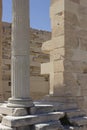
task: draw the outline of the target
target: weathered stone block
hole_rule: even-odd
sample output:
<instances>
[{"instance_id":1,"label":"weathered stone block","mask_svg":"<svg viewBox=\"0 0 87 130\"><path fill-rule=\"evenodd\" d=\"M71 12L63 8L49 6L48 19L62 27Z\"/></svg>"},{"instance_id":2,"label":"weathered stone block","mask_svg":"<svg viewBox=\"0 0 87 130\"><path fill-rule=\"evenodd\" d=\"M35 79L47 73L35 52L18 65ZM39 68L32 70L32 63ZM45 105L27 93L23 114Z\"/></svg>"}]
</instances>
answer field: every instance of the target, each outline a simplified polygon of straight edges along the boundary
<instances>
[{"instance_id":1,"label":"weathered stone block","mask_svg":"<svg viewBox=\"0 0 87 130\"><path fill-rule=\"evenodd\" d=\"M16 130L16 128L13 128L5 126L1 124L0 125L0 130Z\"/></svg>"},{"instance_id":2,"label":"weathered stone block","mask_svg":"<svg viewBox=\"0 0 87 130\"><path fill-rule=\"evenodd\" d=\"M82 89L86 89L87 87L87 74L85 73L83 74L78 74L77 77L78 82L81 88Z\"/></svg>"},{"instance_id":3,"label":"weathered stone block","mask_svg":"<svg viewBox=\"0 0 87 130\"><path fill-rule=\"evenodd\" d=\"M75 61L80 61L84 62L87 61L87 51L85 51L78 49L73 49L73 53L72 60Z\"/></svg>"},{"instance_id":4,"label":"weathered stone block","mask_svg":"<svg viewBox=\"0 0 87 130\"><path fill-rule=\"evenodd\" d=\"M41 74L48 74L53 73L53 62L48 62L50 63L45 63L41 64Z\"/></svg>"},{"instance_id":5,"label":"weathered stone block","mask_svg":"<svg viewBox=\"0 0 87 130\"><path fill-rule=\"evenodd\" d=\"M87 51L87 39L80 38L79 41L79 48L82 50Z\"/></svg>"},{"instance_id":6,"label":"weathered stone block","mask_svg":"<svg viewBox=\"0 0 87 130\"><path fill-rule=\"evenodd\" d=\"M80 0L80 4L84 7L87 7L87 1L85 0L81 1L83 0Z\"/></svg>"},{"instance_id":7,"label":"weathered stone block","mask_svg":"<svg viewBox=\"0 0 87 130\"><path fill-rule=\"evenodd\" d=\"M23 116L17 117L11 116L7 116L3 118L2 123L4 125L6 125L10 127L15 127L13 128L18 127L19 127L31 125L43 122L46 122L52 120L58 120L59 118L64 116L64 113L62 112L53 112L51 113L46 114L34 115Z\"/></svg>"},{"instance_id":8,"label":"weathered stone block","mask_svg":"<svg viewBox=\"0 0 87 130\"><path fill-rule=\"evenodd\" d=\"M44 43L43 43L42 47L42 51L45 53L49 54L50 52L51 51L58 48L64 47L65 43L64 42L64 36L58 36L60 37L56 37L51 40Z\"/></svg>"},{"instance_id":9,"label":"weathered stone block","mask_svg":"<svg viewBox=\"0 0 87 130\"><path fill-rule=\"evenodd\" d=\"M60 72L64 72L64 68L65 70L64 65L64 60L58 60L53 62L54 66L53 65L54 69L54 73Z\"/></svg>"},{"instance_id":10,"label":"weathered stone block","mask_svg":"<svg viewBox=\"0 0 87 130\"><path fill-rule=\"evenodd\" d=\"M4 104L0 106L0 112L3 116L4 113L4 115L15 116L24 116L28 114L26 109L24 108L14 108L16 109L7 107L7 104Z\"/></svg>"},{"instance_id":11,"label":"weathered stone block","mask_svg":"<svg viewBox=\"0 0 87 130\"><path fill-rule=\"evenodd\" d=\"M64 21L65 19L64 23L65 25L65 23L70 24L74 26L78 26L79 24L78 15L72 12L66 11L64 13Z\"/></svg>"},{"instance_id":12,"label":"weathered stone block","mask_svg":"<svg viewBox=\"0 0 87 130\"><path fill-rule=\"evenodd\" d=\"M65 53L65 48L58 48L60 49L56 49L50 52L50 60L52 61L56 60L60 60L64 59Z\"/></svg>"},{"instance_id":13,"label":"weathered stone block","mask_svg":"<svg viewBox=\"0 0 87 130\"><path fill-rule=\"evenodd\" d=\"M57 37L61 35L65 35L64 34L65 29L64 31L64 25L62 25L60 26L57 27L59 28L55 27L52 29L52 37ZM61 31L58 31L59 30Z\"/></svg>"},{"instance_id":14,"label":"weathered stone block","mask_svg":"<svg viewBox=\"0 0 87 130\"><path fill-rule=\"evenodd\" d=\"M65 3L65 11L67 11L71 13L79 15L78 14L78 10L79 4L77 4L77 3L70 0L66 0Z\"/></svg>"},{"instance_id":15,"label":"weathered stone block","mask_svg":"<svg viewBox=\"0 0 87 130\"><path fill-rule=\"evenodd\" d=\"M80 4L80 0L71 0L71 1L76 3L79 4Z\"/></svg>"},{"instance_id":16,"label":"weathered stone block","mask_svg":"<svg viewBox=\"0 0 87 130\"><path fill-rule=\"evenodd\" d=\"M54 121L56 122L49 122L35 125L36 130L62 130L63 128L60 122Z\"/></svg>"},{"instance_id":17,"label":"weathered stone block","mask_svg":"<svg viewBox=\"0 0 87 130\"><path fill-rule=\"evenodd\" d=\"M50 8L51 12L50 13L51 18L53 18L54 15L63 11L64 11L64 0L57 0L59 1L52 2L52 6ZM58 7L59 7L59 8L58 9Z\"/></svg>"}]
</instances>

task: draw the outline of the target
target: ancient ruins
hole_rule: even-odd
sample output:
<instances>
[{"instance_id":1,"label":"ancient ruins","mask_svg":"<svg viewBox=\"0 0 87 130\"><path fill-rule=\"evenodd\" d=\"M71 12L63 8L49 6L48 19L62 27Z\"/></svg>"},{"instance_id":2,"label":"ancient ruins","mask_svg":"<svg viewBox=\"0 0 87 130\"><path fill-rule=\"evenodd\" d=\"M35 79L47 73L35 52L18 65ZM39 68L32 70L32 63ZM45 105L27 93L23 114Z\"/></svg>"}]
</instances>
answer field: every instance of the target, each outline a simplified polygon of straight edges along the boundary
<instances>
[{"instance_id":1,"label":"ancient ruins","mask_svg":"<svg viewBox=\"0 0 87 130\"><path fill-rule=\"evenodd\" d=\"M44 31L33 29L31 27L30 32L30 94L32 98L36 100L41 98L49 93L49 76L47 75L42 75L40 74L41 68L41 63L44 63L49 61L49 55L43 53L41 49L42 45L42 43L46 41L51 39L51 33L46 31ZM2 78L3 90L4 100L7 100L11 95L11 24L7 23L2 23ZM41 85L41 90L40 88Z\"/></svg>"},{"instance_id":2,"label":"ancient ruins","mask_svg":"<svg viewBox=\"0 0 87 130\"><path fill-rule=\"evenodd\" d=\"M1 23L2 15L2 1L0 0L0 100L3 101L4 97L3 98L3 93L2 80L2 28L1 30L2 26L2 21Z\"/></svg>"},{"instance_id":3,"label":"ancient ruins","mask_svg":"<svg viewBox=\"0 0 87 130\"><path fill-rule=\"evenodd\" d=\"M41 69L41 73L43 77L48 79L49 74L49 81L48 95L46 95L41 99L37 101L33 101L30 92L30 81L31 75L30 77L31 67L31 57L32 53L30 53L32 46L36 46L33 41L31 46L30 44L31 38L31 33L29 25L29 0L12 0L13 8L12 14L13 16L12 31L11 38L12 36L11 47L11 54L10 52L11 60L11 98L8 98L7 102L3 101L4 99L3 77L5 76L0 66L1 75L0 79L1 83L0 90L1 97L0 110L0 130L87 130L87 87L86 89L87 81L86 79L87 75L87 47L86 43L87 37L86 38L87 32L87 0L51 0L50 11L52 34L51 39L48 33L49 37L47 40L43 41L42 50L45 54L47 58L46 64L42 60ZM2 57L4 53L2 53L3 43L3 37L2 30L0 34L1 40L0 39L1 47L1 61L1 65L5 66L5 62L3 65L3 61ZM38 87L43 91L42 85ZM2 24L0 24L0 31L2 27ZM41 94L42 97L45 93ZM48 59L50 55L50 60ZM37 92L38 95L41 91L39 93ZM41 52L40 57L42 53Z\"/></svg>"},{"instance_id":4,"label":"ancient ruins","mask_svg":"<svg viewBox=\"0 0 87 130\"><path fill-rule=\"evenodd\" d=\"M87 112L87 65L87 51L86 46L87 38L86 40L87 34L86 30L87 20L87 4L86 0L80 1L82 0L56 0L54 1L56 2L52 1L50 11L51 22L52 28L52 38L51 40L44 43L42 47L42 49L45 53L50 54L50 62L45 64L42 64L42 74L50 74L50 89L49 93L56 96L62 101L61 97L68 100L77 102L79 107Z\"/></svg>"}]
</instances>

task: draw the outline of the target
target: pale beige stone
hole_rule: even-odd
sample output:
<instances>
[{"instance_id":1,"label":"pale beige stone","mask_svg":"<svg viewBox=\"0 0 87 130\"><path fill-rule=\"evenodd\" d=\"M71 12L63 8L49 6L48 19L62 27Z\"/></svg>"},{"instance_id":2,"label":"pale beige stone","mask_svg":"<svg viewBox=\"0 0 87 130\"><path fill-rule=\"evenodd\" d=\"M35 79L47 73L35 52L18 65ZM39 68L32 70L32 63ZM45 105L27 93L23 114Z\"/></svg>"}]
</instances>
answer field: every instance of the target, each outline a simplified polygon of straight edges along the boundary
<instances>
[{"instance_id":1,"label":"pale beige stone","mask_svg":"<svg viewBox=\"0 0 87 130\"><path fill-rule=\"evenodd\" d=\"M59 72L63 72L64 70L64 60L58 60L53 62L54 66L53 65L54 69L54 73Z\"/></svg>"},{"instance_id":2,"label":"pale beige stone","mask_svg":"<svg viewBox=\"0 0 87 130\"><path fill-rule=\"evenodd\" d=\"M50 78L50 82L48 83L50 83L49 94L53 94L53 90L54 80L54 70L53 65L54 67L53 62L51 62L47 63L41 64L41 74L49 74ZM48 68L49 68L49 69L48 70Z\"/></svg>"},{"instance_id":3,"label":"pale beige stone","mask_svg":"<svg viewBox=\"0 0 87 130\"><path fill-rule=\"evenodd\" d=\"M44 95L48 93L53 94L59 96L63 95L64 96L71 96L75 97L76 102L79 104L80 108L85 108L86 110L86 99L85 101L87 94L86 95L87 88L86 90L87 82L86 83L87 75L86 77L87 69L87 47L86 43L87 39L87 27L86 29L87 21L87 17L86 0L65 0L67 1L61 0L52 0L50 11L51 19L52 34L52 38L51 40L49 38L47 39L48 35L43 35L40 31L41 35L36 35L37 31L34 32L32 36L31 45L30 50L31 48L31 55L32 55L30 60L31 64L31 75L35 77L31 78L31 86L34 85L31 89L32 95L36 97L36 94L40 95L40 94ZM50 54L50 62L41 66L43 66L42 73L47 75L50 74L50 80L49 83L45 81L43 80L48 80L48 76L47 79L43 76L40 80L40 60L42 63L45 62L42 58L39 53L41 53L41 45L42 49L45 53ZM5 72L4 74L4 78L8 79L9 77L9 73ZM3 55L6 59L6 57L10 58L10 55L7 53ZM43 56L46 58L46 62L48 62L49 57L46 55ZM5 63L10 64L10 62L9 61L5 61L2 63L7 64ZM39 42L38 47L35 43ZM6 70L9 67L5 66L4 66ZM49 89L48 85L50 82L50 87ZM41 43L44 42L43 47ZM6 91L9 89L7 86ZM42 86L42 89L40 89L40 86ZM45 43L45 39L46 37L46 41L46 42ZM35 42L34 44L34 40L35 38ZM6 81L6 85L8 84ZM37 91L39 88L39 92ZM36 49L37 46L38 49ZM43 91L43 93L40 92Z\"/></svg>"},{"instance_id":4,"label":"pale beige stone","mask_svg":"<svg viewBox=\"0 0 87 130\"><path fill-rule=\"evenodd\" d=\"M86 89L87 87L87 74L85 73L83 74L78 74L77 77L78 82L82 90Z\"/></svg>"},{"instance_id":5,"label":"pale beige stone","mask_svg":"<svg viewBox=\"0 0 87 130\"><path fill-rule=\"evenodd\" d=\"M64 82L64 78L63 73L56 73L54 76L54 81L53 90L53 94L59 96L64 96L65 89L64 88L65 86Z\"/></svg>"},{"instance_id":6,"label":"pale beige stone","mask_svg":"<svg viewBox=\"0 0 87 130\"><path fill-rule=\"evenodd\" d=\"M63 112L52 112L48 114L33 115L30 115L18 117L7 116L3 118L2 124L5 125L9 126L10 127L16 128L19 127L19 128L23 126L26 126L35 124L43 122L49 122L51 120L57 120L65 115L64 114Z\"/></svg>"},{"instance_id":7,"label":"pale beige stone","mask_svg":"<svg viewBox=\"0 0 87 130\"><path fill-rule=\"evenodd\" d=\"M51 61L55 60L59 60L64 59L65 51L64 46L63 48L55 49L54 50L50 52L50 59Z\"/></svg>"},{"instance_id":8,"label":"pale beige stone","mask_svg":"<svg viewBox=\"0 0 87 130\"><path fill-rule=\"evenodd\" d=\"M3 89L2 82L2 28L1 30L2 26L2 0L0 0L0 101L3 101L4 99Z\"/></svg>"},{"instance_id":9,"label":"pale beige stone","mask_svg":"<svg viewBox=\"0 0 87 130\"><path fill-rule=\"evenodd\" d=\"M87 75L87 41L87 10L86 0L61 0L62 1L58 0L53 1L53 0L51 2L50 13L51 21L52 33L52 37L50 41L43 43L43 47L42 48L44 51L45 52L47 51L50 56L50 62L53 62L53 73L50 73L50 79L51 85L50 84L51 93L54 95L67 97L75 97L75 102L77 102L79 107L84 110L86 109L87 105L86 101L87 97ZM59 45L60 47L58 48L54 45L59 41ZM44 71L44 74L49 74L47 71ZM57 40L59 39L57 38L61 38L61 40ZM81 105L82 102L82 107ZM53 46L52 44L53 42ZM52 92L53 90L53 94Z\"/></svg>"},{"instance_id":10,"label":"pale beige stone","mask_svg":"<svg viewBox=\"0 0 87 130\"><path fill-rule=\"evenodd\" d=\"M57 36L64 35L64 25L61 25L61 28L59 25L58 27L54 26L56 27L52 29L52 36L59 37ZM59 32L59 30L60 30L60 31Z\"/></svg>"},{"instance_id":11,"label":"pale beige stone","mask_svg":"<svg viewBox=\"0 0 87 130\"><path fill-rule=\"evenodd\" d=\"M79 40L79 48L82 50L87 51L87 39L81 38Z\"/></svg>"},{"instance_id":12,"label":"pale beige stone","mask_svg":"<svg viewBox=\"0 0 87 130\"><path fill-rule=\"evenodd\" d=\"M78 16L76 13L70 12L65 10L64 14L65 18L64 16L65 20L64 22L68 23L74 26L78 26L79 25L79 21Z\"/></svg>"},{"instance_id":13,"label":"pale beige stone","mask_svg":"<svg viewBox=\"0 0 87 130\"><path fill-rule=\"evenodd\" d=\"M49 52L57 48L61 48L64 47L64 36L60 36L56 38L54 38L51 40L44 43L42 47L42 51L45 53L49 54Z\"/></svg>"},{"instance_id":14,"label":"pale beige stone","mask_svg":"<svg viewBox=\"0 0 87 130\"><path fill-rule=\"evenodd\" d=\"M16 130L16 128L11 128L0 124L0 129L3 130Z\"/></svg>"},{"instance_id":15,"label":"pale beige stone","mask_svg":"<svg viewBox=\"0 0 87 130\"><path fill-rule=\"evenodd\" d=\"M80 15L79 20L79 26L85 30L87 30L87 14L85 15ZM84 20L83 21L83 19L84 19Z\"/></svg>"},{"instance_id":16,"label":"pale beige stone","mask_svg":"<svg viewBox=\"0 0 87 130\"><path fill-rule=\"evenodd\" d=\"M50 15L53 19L53 16L62 11L64 11L64 0L57 0L59 1L55 1L50 8L51 10ZM59 8L58 9L58 7L59 7ZM53 24L54 24L54 23L53 22Z\"/></svg>"},{"instance_id":17,"label":"pale beige stone","mask_svg":"<svg viewBox=\"0 0 87 130\"><path fill-rule=\"evenodd\" d=\"M73 49L73 53L72 60L76 61L80 61L84 62L87 61L87 51L85 51L78 49Z\"/></svg>"},{"instance_id":18,"label":"pale beige stone","mask_svg":"<svg viewBox=\"0 0 87 130\"><path fill-rule=\"evenodd\" d=\"M42 78L36 77L36 80L34 76L33 76L31 77L30 78L30 83L32 86L32 88L30 88L31 94L34 93L36 93L37 97L36 98L38 97L38 93L42 93L43 93L43 94L41 95L43 96L44 93L45 96L45 94L48 94L49 88L48 89L49 83L50 82L46 81L42 76ZM38 83L38 87L37 85Z\"/></svg>"},{"instance_id":19,"label":"pale beige stone","mask_svg":"<svg viewBox=\"0 0 87 130\"><path fill-rule=\"evenodd\" d=\"M65 11L67 11L78 15L78 10L79 4L76 3L72 1L68 0L66 0L65 3Z\"/></svg>"},{"instance_id":20,"label":"pale beige stone","mask_svg":"<svg viewBox=\"0 0 87 130\"><path fill-rule=\"evenodd\" d=\"M38 50L41 50L42 44L42 42L44 42L48 40L50 40L51 34L51 32L39 30L34 29L30 29L30 59L30 87L31 85L30 90L30 94L31 94L33 99L38 99L39 97L39 99L46 95L47 93L48 95L49 85L48 76L43 75L42 77L40 74L40 64L44 62L48 62L49 60L49 56L46 54L44 54ZM4 99L7 100L11 95L11 70L10 72L11 68L11 59L10 61L11 57L11 24L9 23L4 23L3 21L2 31L3 29L3 37L2 42L3 52L2 56L3 56L2 62L3 64L2 69L3 69L2 74L3 86L4 90L3 94L4 92ZM42 88L41 90L39 86L42 86ZM38 88L40 92L38 94ZM34 82L35 79L35 84ZM33 76L33 80L32 78ZM42 91L43 89L43 93Z\"/></svg>"},{"instance_id":21,"label":"pale beige stone","mask_svg":"<svg viewBox=\"0 0 87 130\"><path fill-rule=\"evenodd\" d=\"M48 62L50 63L45 63L41 64L41 74L49 74L53 72L53 62Z\"/></svg>"},{"instance_id":22,"label":"pale beige stone","mask_svg":"<svg viewBox=\"0 0 87 130\"><path fill-rule=\"evenodd\" d=\"M0 108L0 113L3 115L16 116L23 116L27 115L27 110L24 108L14 108L16 109L7 107L7 103L6 105L5 103L1 105Z\"/></svg>"},{"instance_id":23,"label":"pale beige stone","mask_svg":"<svg viewBox=\"0 0 87 130\"><path fill-rule=\"evenodd\" d=\"M87 36L86 38L87 34L87 30L83 29L80 28L78 32L78 36L81 38L83 38L87 40Z\"/></svg>"},{"instance_id":24,"label":"pale beige stone","mask_svg":"<svg viewBox=\"0 0 87 130\"><path fill-rule=\"evenodd\" d=\"M81 1L83 0L80 0L80 4L84 7L84 6L87 7L87 1L85 0Z\"/></svg>"},{"instance_id":25,"label":"pale beige stone","mask_svg":"<svg viewBox=\"0 0 87 130\"><path fill-rule=\"evenodd\" d=\"M80 4L80 0L71 0L71 1L76 3L79 4Z\"/></svg>"}]
</instances>

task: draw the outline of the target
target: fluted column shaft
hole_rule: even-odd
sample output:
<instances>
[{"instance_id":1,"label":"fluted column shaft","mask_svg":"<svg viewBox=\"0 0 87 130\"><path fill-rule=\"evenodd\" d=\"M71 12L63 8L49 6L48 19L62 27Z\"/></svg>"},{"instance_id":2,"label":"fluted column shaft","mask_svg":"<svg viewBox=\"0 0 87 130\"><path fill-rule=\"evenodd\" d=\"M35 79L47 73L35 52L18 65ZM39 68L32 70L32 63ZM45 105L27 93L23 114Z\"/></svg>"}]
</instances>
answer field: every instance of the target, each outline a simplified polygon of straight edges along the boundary
<instances>
[{"instance_id":1,"label":"fluted column shaft","mask_svg":"<svg viewBox=\"0 0 87 130\"><path fill-rule=\"evenodd\" d=\"M32 103L29 96L29 91L30 83L29 79L30 75L29 70L29 40L30 42L29 35L29 0L12 0L13 4L13 15L12 32L12 57L11 61L12 65L11 77L12 83L12 98L8 100L10 101L11 105L16 106L15 104L17 104L21 106L31 106ZM29 103L30 101L30 105Z\"/></svg>"}]
</instances>

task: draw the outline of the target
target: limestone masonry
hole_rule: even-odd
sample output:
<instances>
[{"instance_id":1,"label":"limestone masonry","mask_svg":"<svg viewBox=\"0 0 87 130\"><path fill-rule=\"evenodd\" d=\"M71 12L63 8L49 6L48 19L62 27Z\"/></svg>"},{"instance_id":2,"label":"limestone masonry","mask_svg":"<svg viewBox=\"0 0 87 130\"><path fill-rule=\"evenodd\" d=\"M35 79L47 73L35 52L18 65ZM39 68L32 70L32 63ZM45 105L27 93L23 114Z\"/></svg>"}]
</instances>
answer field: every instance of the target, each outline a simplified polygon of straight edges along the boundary
<instances>
[{"instance_id":1,"label":"limestone masonry","mask_svg":"<svg viewBox=\"0 0 87 130\"><path fill-rule=\"evenodd\" d=\"M77 105L87 113L87 1L85 0L52 0L51 3L50 12L52 31L52 38L51 40L44 43L42 47L42 49L46 54L50 54L50 62L45 64L46 63L42 64L42 74L47 74L47 72L50 76L50 89L49 93L57 96L60 98L61 96L67 98L71 98L69 99L74 100L79 104ZM48 70L48 66L50 66L49 68Z\"/></svg>"},{"instance_id":2,"label":"limestone masonry","mask_svg":"<svg viewBox=\"0 0 87 130\"><path fill-rule=\"evenodd\" d=\"M2 21L1 23L2 15L2 0L0 0L0 100L3 101L4 99L3 91L2 78L2 28L1 30L2 26Z\"/></svg>"},{"instance_id":3,"label":"limestone masonry","mask_svg":"<svg viewBox=\"0 0 87 130\"><path fill-rule=\"evenodd\" d=\"M29 4L30 0L12 0L13 7L12 14L13 18L12 27L12 36L11 33L11 24L3 23L2 30L2 34L3 38L0 40L0 46L2 42L2 53L0 61L2 64L2 73L0 79L1 82L0 91L2 99L4 94L4 99L8 98L7 102L0 103L0 130L87 130L87 0L51 0L50 11L52 33L44 31L34 30L36 29L30 29L29 24ZM33 102L32 97L39 100ZM41 71L42 77L40 74L40 67ZM9 98L11 90L11 98ZM28 48L30 44L30 49ZM30 61L28 60L30 56ZM1 51L1 45L0 48Z\"/></svg>"},{"instance_id":4,"label":"limestone masonry","mask_svg":"<svg viewBox=\"0 0 87 130\"><path fill-rule=\"evenodd\" d=\"M43 42L51 39L51 34L50 32L33 29L30 29L30 38L31 36L30 41L30 85L31 83L30 92L31 96L35 99L38 99L44 96L45 95L47 95L49 91L49 80L48 82L49 78L48 75L42 76L40 73L40 69L41 63L48 62L49 60L49 55L42 53L41 49L42 45ZM2 64L3 62L2 67L2 78L4 99L7 100L9 96L10 98L11 92L11 24L9 23L3 23L2 30L2 36L3 34L2 41Z\"/></svg>"}]
</instances>

